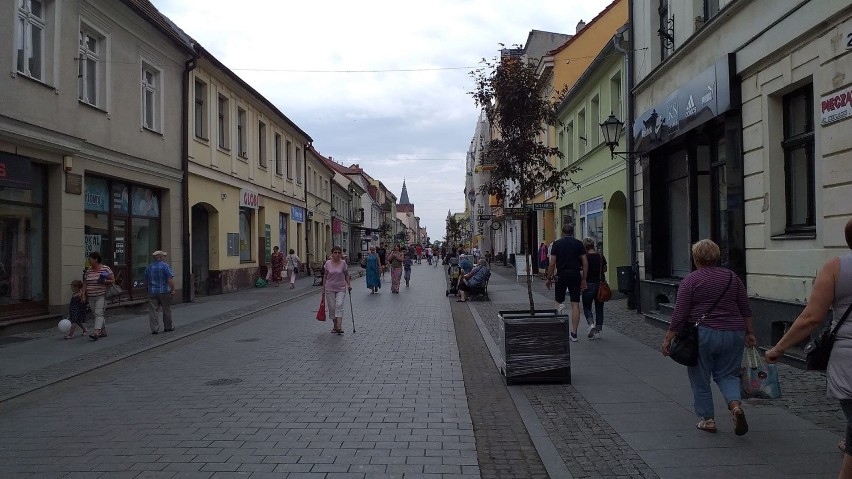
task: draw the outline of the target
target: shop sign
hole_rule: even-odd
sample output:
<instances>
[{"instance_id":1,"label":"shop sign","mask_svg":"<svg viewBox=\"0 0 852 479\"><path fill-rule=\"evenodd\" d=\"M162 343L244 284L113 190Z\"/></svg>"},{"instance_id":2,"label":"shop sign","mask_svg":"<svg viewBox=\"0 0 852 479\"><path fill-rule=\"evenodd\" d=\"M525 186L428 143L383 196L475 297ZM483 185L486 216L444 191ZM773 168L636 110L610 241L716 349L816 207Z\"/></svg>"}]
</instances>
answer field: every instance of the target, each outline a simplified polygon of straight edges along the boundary
<instances>
[{"instance_id":1,"label":"shop sign","mask_svg":"<svg viewBox=\"0 0 852 479\"><path fill-rule=\"evenodd\" d=\"M106 180L88 177L85 182L84 203L84 209L90 211L105 212L109 211L107 184Z\"/></svg>"},{"instance_id":2,"label":"shop sign","mask_svg":"<svg viewBox=\"0 0 852 479\"><path fill-rule=\"evenodd\" d=\"M255 209L259 209L259 195L255 192L250 190L242 189L240 191L240 207L245 207Z\"/></svg>"},{"instance_id":3,"label":"shop sign","mask_svg":"<svg viewBox=\"0 0 852 479\"><path fill-rule=\"evenodd\" d=\"M820 98L821 125L826 125L852 117L852 84L838 91Z\"/></svg>"},{"instance_id":4,"label":"shop sign","mask_svg":"<svg viewBox=\"0 0 852 479\"><path fill-rule=\"evenodd\" d=\"M304 208L299 207L295 206L291 206L291 215L294 221L298 223L303 223L304 221Z\"/></svg>"},{"instance_id":5,"label":"shop sign","mask_svg":"<svg viewBox=\"0 0 852 479\"><path fill-rule=\"evenodd\" d=\"M340 221L340 220L336 219L332 219L332 233L333 235L337 235L342 233L342 225Z\"/></svg>"},{"instance_id":6,"label":"shop sign","mask_svg":"<svg viewBox=\"0 0 852 479\"><path fill-rule=\"evenodd\" d=\"M22 189L31 189L32 177L31 164L28 159L20 156L4 153L0 153L0 187L4 187Z\"/></svg>"},{"instance_id":7,"label":"shop sign","mask_svg":"<svg viewBox=\"0 0 852 479\"><path fill-rule=\"evenodd\" d=\"M534 206L534 210L553 210L555 206L553 202L546 202L542 203L536 203L532 206Z\"/></svg>"},{"instance_id":8,"label":"shop sign","mask_svg":"<svg viewBox=\"0 0 852 479\"><path fill-rule=\"evenodd\" d=\"M660 145L693 128L729 110L732 103L731 86L734 75L734 61L732 55L724 55L711 66L681 85L662 100L636 117L632 127L635 150L648 150Z\"/></svg>"}]
</instances>

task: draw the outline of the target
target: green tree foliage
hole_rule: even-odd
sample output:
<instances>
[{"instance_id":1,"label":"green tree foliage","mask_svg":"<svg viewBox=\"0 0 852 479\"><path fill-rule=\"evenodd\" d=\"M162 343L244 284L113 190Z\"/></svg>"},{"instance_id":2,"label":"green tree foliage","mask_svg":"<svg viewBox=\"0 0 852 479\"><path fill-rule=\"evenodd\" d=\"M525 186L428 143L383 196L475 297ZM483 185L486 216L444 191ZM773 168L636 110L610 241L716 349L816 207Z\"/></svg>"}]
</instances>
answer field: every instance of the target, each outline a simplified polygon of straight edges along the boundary
<instances>
[{"instance_id":1,"label":"green tree foliage","mask_svg":"<svg viewBox=\"0 0 852 479\"><path fill-rule=\"evenodd\" d=\"M483 61L484 66L471 72L476 88L471 94L477 106L484 110L492 128L492 138L482 150L480 162L495 166L481 186L481 193L495 196L502 205L504 198L510 205L521 206L525 212L528 204L538 194L549 190L558 197L564 195L568 185L572 185L571 175L579 169L575 167L560 168L556 167L565 156L557 147L547 146L545 139L551 126L561 126L557 113L558 106L567 92L566 88L556 91L548 91L537 73L537 66L514 56L509 56L491 62ZM532 277L530 273L527 278L531 315L534 308L532 293ZM530 241L526 236L527 228L522 228L523 252ZM527 270L532 272L531 265L527 261Z\"/></svg>"}]
</instances>

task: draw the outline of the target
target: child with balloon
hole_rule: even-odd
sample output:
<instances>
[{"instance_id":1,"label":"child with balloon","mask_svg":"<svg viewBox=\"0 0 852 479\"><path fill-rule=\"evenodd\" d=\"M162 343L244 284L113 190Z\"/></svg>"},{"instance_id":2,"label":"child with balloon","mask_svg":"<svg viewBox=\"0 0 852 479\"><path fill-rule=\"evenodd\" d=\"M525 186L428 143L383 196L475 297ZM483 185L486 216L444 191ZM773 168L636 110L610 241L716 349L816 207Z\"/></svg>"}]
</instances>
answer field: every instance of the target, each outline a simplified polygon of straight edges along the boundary
<instances>
[{"instance_id":1,"label":"child with balloon","mask_svg":"<svg viewBox=\"0 0 852 479\"><path fill-rule=\"evenodd\" d=\"M84 325L85 317L87 309L87 305L82 301L81 294L83 283L79 280L75 280L71 282L72 295L69 308L70 310L68 319L63 319L60 323L60 329L68 333L63 339L72 339L77 325L82 329L81 337L86 335L87 331Z\"/></svg>"}]
</instances>

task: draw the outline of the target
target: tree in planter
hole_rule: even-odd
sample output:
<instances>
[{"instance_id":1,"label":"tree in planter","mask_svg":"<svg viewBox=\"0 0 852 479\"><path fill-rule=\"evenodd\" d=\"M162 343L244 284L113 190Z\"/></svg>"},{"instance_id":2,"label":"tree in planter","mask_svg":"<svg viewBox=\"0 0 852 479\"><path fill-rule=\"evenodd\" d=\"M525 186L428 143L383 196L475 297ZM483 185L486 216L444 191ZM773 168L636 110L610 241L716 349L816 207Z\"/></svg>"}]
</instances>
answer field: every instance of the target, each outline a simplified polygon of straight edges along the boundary
<instances>
[{"instance_id":1,"label":"tree in planter","mask_svg":"<svg viewBox=\"0 0 852 479\"><path fill-rule=\"evenodd\" d=\"M462 224L453 215L449 215L446 220L446 234L445 238L450 245L458 245L461 241L463 233Z\"/></svg>"},{"instance_id":2,"label":"tree in planter","mask_svg":"<svg viewBox=\"0 0 852 479\"><path fill-rule=\"evenodd\" d=\"M493 137L481 151L480 163L494 165L489 177L480 187L482 194L494 195L502 205L505 199L510 205L520 205L525 215L532 199L540 192L550 191L558 197L565 193L567 185L572 184L571 175L579 169L575 167L558 168L550 161L555 158L557 165L564 156L558 148L548 146L541 140L548 135L548 126L561 126L557 113L557 107L567 92L567 88L542 95L545 86L536 72L536 65L525 62L516 57L509 56L492 62L484 62L484 66L472 72L476 88L471 94L477 106L483 109L494 131ZM532 277L528 273L527 282L530 314L534 314L535 307L532 292ZM529 241L527 227L522 230L522 251L526 251ZM524 253L527 271L531 271L530 257Z\"/></svg>"}]
</instances>

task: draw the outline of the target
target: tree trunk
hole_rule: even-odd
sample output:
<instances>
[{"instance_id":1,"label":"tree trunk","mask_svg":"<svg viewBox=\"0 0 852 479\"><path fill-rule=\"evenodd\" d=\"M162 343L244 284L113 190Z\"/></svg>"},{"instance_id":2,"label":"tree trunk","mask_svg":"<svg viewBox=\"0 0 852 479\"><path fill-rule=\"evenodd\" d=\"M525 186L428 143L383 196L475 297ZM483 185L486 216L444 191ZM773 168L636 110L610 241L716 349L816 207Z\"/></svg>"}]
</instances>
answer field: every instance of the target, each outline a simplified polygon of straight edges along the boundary
<instances>
[{"instance_id":1,"label":"tree trunk","mask_svg":"<svg viewBox=\"0 0 852 479\"><path fill-rule=\"evenodd\" d=\"M530 261L530 255L526 255L526 248L529 240L528 235L528 229L526 225L526 211L527 201L525 197L522 201L522 215L523 220L521 222L521 252L526 268L526 275L527 289L530 308L530 315L534 315L535 313L534 301L532 291L532 271ZM525 191L524 187L523 174L520 183L520 191L523 192Z\"/></svg>"}]
</instances>

